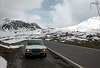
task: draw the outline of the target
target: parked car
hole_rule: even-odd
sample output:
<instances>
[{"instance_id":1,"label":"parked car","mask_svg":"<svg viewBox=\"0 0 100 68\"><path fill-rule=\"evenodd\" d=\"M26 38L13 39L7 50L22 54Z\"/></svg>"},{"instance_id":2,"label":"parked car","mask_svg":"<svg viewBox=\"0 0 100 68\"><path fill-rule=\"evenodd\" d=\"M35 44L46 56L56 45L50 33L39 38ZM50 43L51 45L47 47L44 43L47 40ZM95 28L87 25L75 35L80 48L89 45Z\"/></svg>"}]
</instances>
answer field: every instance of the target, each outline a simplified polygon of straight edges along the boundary
<instances>
[{"instance_id":1,"label":"parked car","mask_svg":"<svg viewBox=\"0 0 100 68\"><path fill-rule=\"evenodd\" d=\"M42 40L40 39L30 39L32 40L28 40L27 45L25 47L25 55L26 57L31 56L41 56L46 58L47 54L47 47L44 45Z\"/></svg>"}]
</instances>

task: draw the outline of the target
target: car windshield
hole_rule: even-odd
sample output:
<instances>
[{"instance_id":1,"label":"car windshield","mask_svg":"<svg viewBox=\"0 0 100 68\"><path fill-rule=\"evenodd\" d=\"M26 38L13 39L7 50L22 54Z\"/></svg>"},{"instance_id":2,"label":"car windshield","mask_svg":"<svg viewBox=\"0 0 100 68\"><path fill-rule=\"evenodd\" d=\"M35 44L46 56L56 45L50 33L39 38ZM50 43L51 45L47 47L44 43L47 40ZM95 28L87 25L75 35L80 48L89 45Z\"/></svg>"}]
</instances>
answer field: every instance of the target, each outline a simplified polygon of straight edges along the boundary
<instances>
[{"instance_id":1,"label":"car windshield","mask_svg":"<svg viewBox=\"0 0 100 68\"><path fill-rule=\"evenodd\" d=\"M28 45L43 45L43 44L42 40L29 40L27 44Z\"/></svg>"}]
</instances>

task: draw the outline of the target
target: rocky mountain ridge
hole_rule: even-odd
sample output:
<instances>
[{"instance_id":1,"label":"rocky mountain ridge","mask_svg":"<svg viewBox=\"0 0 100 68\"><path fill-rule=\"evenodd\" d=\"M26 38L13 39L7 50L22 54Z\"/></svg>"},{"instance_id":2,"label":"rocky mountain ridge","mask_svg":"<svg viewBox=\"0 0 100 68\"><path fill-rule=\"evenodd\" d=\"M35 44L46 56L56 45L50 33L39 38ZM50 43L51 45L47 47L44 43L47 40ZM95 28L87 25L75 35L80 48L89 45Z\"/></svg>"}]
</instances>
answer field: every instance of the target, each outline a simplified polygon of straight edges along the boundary
<instances>
[{"instance_id":1,"label":"rocky mountain ridge","mask_svg":"<svg viewBox=\"0 0 100 68\"><path fill-rule=\"evenodd\" d=\"M13 30L24 29L29 30L27 29L32 30L41 29L41 28L38 24L34 23L28 23L18 20L14 20L4 19L3 22L4 22L2 26L1 25L1 30Z\"/></svg>"}]
</instances>

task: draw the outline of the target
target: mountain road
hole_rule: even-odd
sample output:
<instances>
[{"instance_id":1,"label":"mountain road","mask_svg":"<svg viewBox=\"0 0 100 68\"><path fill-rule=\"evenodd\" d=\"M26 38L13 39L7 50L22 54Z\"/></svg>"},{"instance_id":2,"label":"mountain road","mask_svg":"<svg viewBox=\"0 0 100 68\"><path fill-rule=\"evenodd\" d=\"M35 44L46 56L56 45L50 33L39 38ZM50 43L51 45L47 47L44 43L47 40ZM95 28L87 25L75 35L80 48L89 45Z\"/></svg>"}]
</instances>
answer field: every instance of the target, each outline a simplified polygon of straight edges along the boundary
<instances>
[{"instance_id":1,"label":"mountain road","mask_svg":"<svg viewBox=\"0 0 100 68\"><path fill-rule=\"evenodd\" d=\"M83 67L84 68L100 68L100 50L96 49L89 48L77 46L66 44L56 42L50 41L45 41L44 39L44 42L48 48L52 49L53 50L63 56L69 59L75 63L76 63Z\"/></svg>"}]
</instances>

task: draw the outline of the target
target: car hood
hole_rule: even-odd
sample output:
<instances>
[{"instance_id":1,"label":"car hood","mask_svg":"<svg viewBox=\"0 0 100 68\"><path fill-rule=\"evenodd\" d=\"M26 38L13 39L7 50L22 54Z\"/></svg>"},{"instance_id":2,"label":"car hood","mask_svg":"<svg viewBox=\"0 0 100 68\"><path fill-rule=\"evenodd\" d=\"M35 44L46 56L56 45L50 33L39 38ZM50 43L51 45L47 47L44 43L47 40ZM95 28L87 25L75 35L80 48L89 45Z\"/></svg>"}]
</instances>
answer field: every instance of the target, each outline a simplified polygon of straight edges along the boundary
<instances>
[{"instance_id":1,"label":"car hood","mask_svg":"<svg viewBox=\"0 0 100 68\"><path fill-rule=\"evenodd\" d=\"M28 45L27 44L26 49L46 49L46 46L42 45Z\"/></svg>"}]
</instances>

